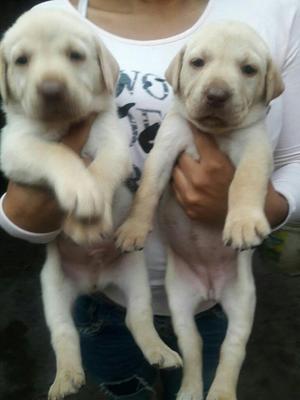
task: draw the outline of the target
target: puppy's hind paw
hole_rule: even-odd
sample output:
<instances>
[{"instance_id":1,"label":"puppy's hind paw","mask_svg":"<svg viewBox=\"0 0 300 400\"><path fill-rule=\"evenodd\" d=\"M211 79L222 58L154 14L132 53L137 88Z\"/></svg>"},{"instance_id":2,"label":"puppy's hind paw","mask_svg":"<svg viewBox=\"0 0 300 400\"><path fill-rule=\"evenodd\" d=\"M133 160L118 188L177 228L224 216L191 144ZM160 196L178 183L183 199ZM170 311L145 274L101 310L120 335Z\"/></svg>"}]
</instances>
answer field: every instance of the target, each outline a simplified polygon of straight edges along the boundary
<instances>
[{"instance_id":1,"label":"puppy's hind paw","mask_svg":"<svg viewBox=\"0 0 300 400\"><path fill-rule=\"evenodd\" d=\"M169 348L168 346L163 343L163 344L159 346L155 346L147 351L145 355L149 363L152 365L162 369L170 369L182 367L182 360L178 353Z\"/></svg>"},{"instance_id":2,"label":"puppy's hind paw","mask_svg":"<svg viewBox=\"0 0 300 400\"><path fill-rule=\"evenodd\" d=\"M48 400L62 400L66 396L72 394L77 393L81 386L85 385L85 376L83 370L79 369L80 370L64 370L58 371L54 382L49 391Z\"/></svg>"},{"instance_id":3,"label":"puppy's hind paw","mask_svg":"<svg viewBox=\"0 0 300 400\"><path fill-rule=\"evenodd\" d=\"M235 393L228 393L224 391L211 391L208 393L207 400L237 400L236 395Z\"/></svg>"},{"instance_id":4,"label":"puppy's hind paw","mask_svg":"<svg viewBox=\"0 0 300 400\"><path fill-rule=\"evenodd\" d=\"M176 400L202 400L204 399L201 388L194 388L190 387L188 388L182 387L178 393L176 397Z\"/></svg>"}]
</instances>

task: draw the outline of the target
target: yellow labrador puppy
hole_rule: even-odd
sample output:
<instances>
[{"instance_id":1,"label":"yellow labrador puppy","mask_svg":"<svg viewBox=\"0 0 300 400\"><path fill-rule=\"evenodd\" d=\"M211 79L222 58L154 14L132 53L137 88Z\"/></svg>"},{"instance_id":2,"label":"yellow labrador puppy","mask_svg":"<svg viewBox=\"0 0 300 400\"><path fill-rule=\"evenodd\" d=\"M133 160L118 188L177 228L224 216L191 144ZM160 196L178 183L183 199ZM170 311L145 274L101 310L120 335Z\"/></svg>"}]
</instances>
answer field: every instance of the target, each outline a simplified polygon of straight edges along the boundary
<instances>
[{"instance_id":1,"label":"yellow labrador puppy","mask_svg":"<svg viewBox=\"0 0 300 400\"><path fill-rule=\"evenodd\" d=\"M35 9L20 17L4 36L0 49L1 65L1 92L8 122L2 132L1 153L1 165L6 176L15 181L31 185L45 184L52 188L62 209L70 215L64 229L79 243L99 240L101 234L109 234L113 228L112 203L116 190L122 191L122 195L116 197L116 214L119 221L131 200L122 183L130 172L131 165L127 140L120 129L114 99L114 92L119 73L118 64L86 23L71 12L52 9L43 10ZM56 242L48 245L47 257L41 276L44 307L57 362L57 375L49 393L49 399L54 400L62 399L65 395L76 392L85 380L81 360L78 336L71 315L71 307L77 295L114 284L122 289L128 302L126 321L129 328L148 361L161 367L175 367L181 365L181 358L161 341L153 326L150 290L142 253L124 254L121 263L114 259L105 265L105 259L97 266L80 271L72 271L72 266L62 268ZM84 118L93 112L98 113L83 152L93 159L88 169L77 155L59 141L67 133L71 124ZM82 219L98 221L94 224L83 224Z\"/></svg>"},{"instance_id":2,"label":"yellow labrador puppy","mask_svg":"<svg viewBox=\"0 0 300 400\"><path fill-rule=\"evenodd\" d=\"M265 126L267 105L283 91L283 84L280 76L272 61L266 45L253 29L241 23L232 21L208 25L195 35L192 39L173 60L166 73L167 80L172 85L175 95L174 104L166 116L159 131L153 148L146 162L142 180L127 221L117 231L117 245L127 251L142 247L148 233L151 229L153 214L162 193L168 184L174 163L181 152L186 151L197 159L199 155L196 150L188 121L204 132L213 135L220 148L228 155L237 168L229 191L228 212L223 233L216 228L204 226L201 222L190 220L176 202L173 193L167 191L162 199L161 210L164 231L169 245L166 285L173 322L184 362L184 374L177 400L203 400L203 394L201 357L202 345L194 321L194 315L200 302L212 300L220 302L228 317L228 330L221 349L220 361L207 400L236 400L236 387L240 369L245 356L245 348L251 330L255 305L255 290L251 267L252 247L258 245L271 230L264 213L264 203L268 181L272 168L272 153ZM249 249L241 253L236 250Z\"/></svg>"}]
</instances>

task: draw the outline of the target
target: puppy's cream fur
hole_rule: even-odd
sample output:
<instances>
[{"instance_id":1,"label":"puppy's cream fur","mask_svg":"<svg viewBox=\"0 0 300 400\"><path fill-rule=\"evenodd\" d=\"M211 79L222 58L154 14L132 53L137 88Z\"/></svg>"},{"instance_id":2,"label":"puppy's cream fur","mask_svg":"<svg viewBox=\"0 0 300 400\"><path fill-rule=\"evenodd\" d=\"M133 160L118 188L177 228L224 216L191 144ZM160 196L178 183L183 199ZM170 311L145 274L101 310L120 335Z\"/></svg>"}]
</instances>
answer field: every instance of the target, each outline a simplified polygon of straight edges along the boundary
<instances>
[{"instance_id":1,"label":"puppy's cream fur","mask_svg":"<svg viewBox=\"0 0 300 400\"><path fill-rule=\"evenodd\" d=\"M176 202L170 190L165 191L160 209L163 226L169 248L166 285L172 317L184 362L184 374L177 400L203 400L202 367L201 362L202 342L195 325L194 314L200 302L210 300L220 301L228 317L228 330L221 349L220 359L215 378L206 400L236 400L236 387L239 373L245 354L245 348L251 330L255 305L255 290L251 268L252 246L256 246L271 231L264 213L264 204L268 181L272 168L272 153L265 126L266 108L270 101L282 93L283 85L280 75L272 61L266 45L253 29L241 23L231 21L205 26L173 60L166 73L167 79L174 89L175 97L173 106L166 116L158 133L153 148L146 162L142 180L128 218L117 232L117 243L122 249L127 251L142 247L152 224L153 214L161 195L169 181L174 163L182 150L190 153L195 159L199 158L188 122L214 137L221 150L225 152L237 167L229 192L229 205L223 233L219 230L189 219ZM223 243L230 244L232 248L224 247ZM238 253L234 250L250 249Z\"/></svg>"},{"instance_id":2,"label":"puppy's cream fur","mask_svg":"<svg viewBox=\"0 0 300 400\"><path fill-rule=\"evenodd\" d=\"M7 118L7 124L2 132L1 153L1 165L6 176L15 181L32 185L46 184L53 190L61 207L68 215L64 229L78 243L89 243L100 240L100 234L109 235L113 228L112 203L115 196L115 224L120 223L131 199L122 184L130 172L130 160L128 143L120 128L113 95L119 72L118 64L89 26L78 17L69 12L52 10L32 10L22 16L5 35L0 48L1 66L1 90ZM57 374L49 393L49 400L57 400L77 391L85 380L81 360L78 336L71 315L72 304L79 293L85 293L114 284L120 287L127 300L126 322L134 337L149 362L164 367L181 366L181 358L162 342L153 326L150 291L142 253L123 255L120 264L120 253L107 259L113 248L112 242L104 240L98 249L99 253L104 252L98 264L89 269L72 271L72 265L62 268L56 241L48 245L46 261L41 276L44 307L57 363ZM67 133L71 124L84 118L93 112L98 113L83 152L93 160L88 169L76 154L61 143L60 139ZM91 223L82 223L88 219Z\"/></svg>"}]
</instances>

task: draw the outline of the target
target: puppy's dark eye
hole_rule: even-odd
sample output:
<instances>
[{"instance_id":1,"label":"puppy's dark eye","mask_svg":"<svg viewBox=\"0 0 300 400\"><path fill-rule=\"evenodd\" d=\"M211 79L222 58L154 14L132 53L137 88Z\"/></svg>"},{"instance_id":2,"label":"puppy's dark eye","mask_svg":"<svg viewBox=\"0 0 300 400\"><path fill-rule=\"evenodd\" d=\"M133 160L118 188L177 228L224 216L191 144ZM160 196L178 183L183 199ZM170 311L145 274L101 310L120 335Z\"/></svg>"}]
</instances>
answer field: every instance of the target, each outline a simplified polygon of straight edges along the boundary
<instances>
[{"instance_id":1,"label":"puppy's dark eye","mask_svg":"<svg viewBox=\"0 0 300 400\"><path fill-rule=\"evenodd\" d=\"M257 70L255 67L249 64L250 65L245 65L241 67L241 71L246 75L251 76L255 75L258 71Z\"/></svg>"},{"instance_id":2,"label":"puppy's dark eye","mask_svg":"<svg viewBox=\"0 0 300 400\"><path fill-rule=\"evenodd\" d=\"M19 56L15 61L15 64L17 65L24 66L22 65L27 65L29 62L29 57L25 55L23 55Z\"/></svg>"},{"instance_id":3,"label":"puppy's dark eye","mask_svg":"<svg viewBox=\"0 0 300 400\"><path fill-rule=\"evenodd\" d=\"M191 60L190 63L193 66L197 68L200 68L204 66L205 65L205 61L201 58L195 58Z\"/></svg>"},{"instance_id":4,"label":"puppy's dark eye","mask_svg":"<svg viewBox=\"0 0 300 400\"><path fill-rule=\"evenodd\" d=\"M69 52L69 58L73 61L83 61L85 59L85 55L82 53L78 51L74 50L73 50Z\"/></svg>"}]
</instances>

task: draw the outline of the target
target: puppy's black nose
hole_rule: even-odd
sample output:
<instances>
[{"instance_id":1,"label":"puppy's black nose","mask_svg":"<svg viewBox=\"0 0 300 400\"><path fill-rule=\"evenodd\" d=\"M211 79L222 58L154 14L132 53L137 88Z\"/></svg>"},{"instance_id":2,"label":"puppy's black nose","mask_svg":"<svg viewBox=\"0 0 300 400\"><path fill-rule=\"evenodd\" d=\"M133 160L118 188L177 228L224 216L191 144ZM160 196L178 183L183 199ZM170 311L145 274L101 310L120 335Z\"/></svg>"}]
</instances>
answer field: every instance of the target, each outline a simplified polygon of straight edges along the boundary
<instances>
[{"instance_id":1,"label":"puppy's black nose","mask_svg":"<svg viewBox=\"0 0 300 400\"><path fill-rule=\"evenodd\" d=\"M227 101L231 96L231 92L227 89L222 88L218 87L211 87L207 89L206 94L206 98L208 105L212 106L213 107L223 107Z\"/></svg>"},{"instance_id":2,"label":"puppy's black nose","mask_svg":"<svg viewBox=\"0 0 300 400\"><path fill-rule=\"evenodd\" d=\"M66 92L66 89L65 84L58 80L50 79L49 80L45 80L40 83L38 87L38 91L41 96L47 101L60 100L64 97Z\"/></svg>"}]
</instances>

